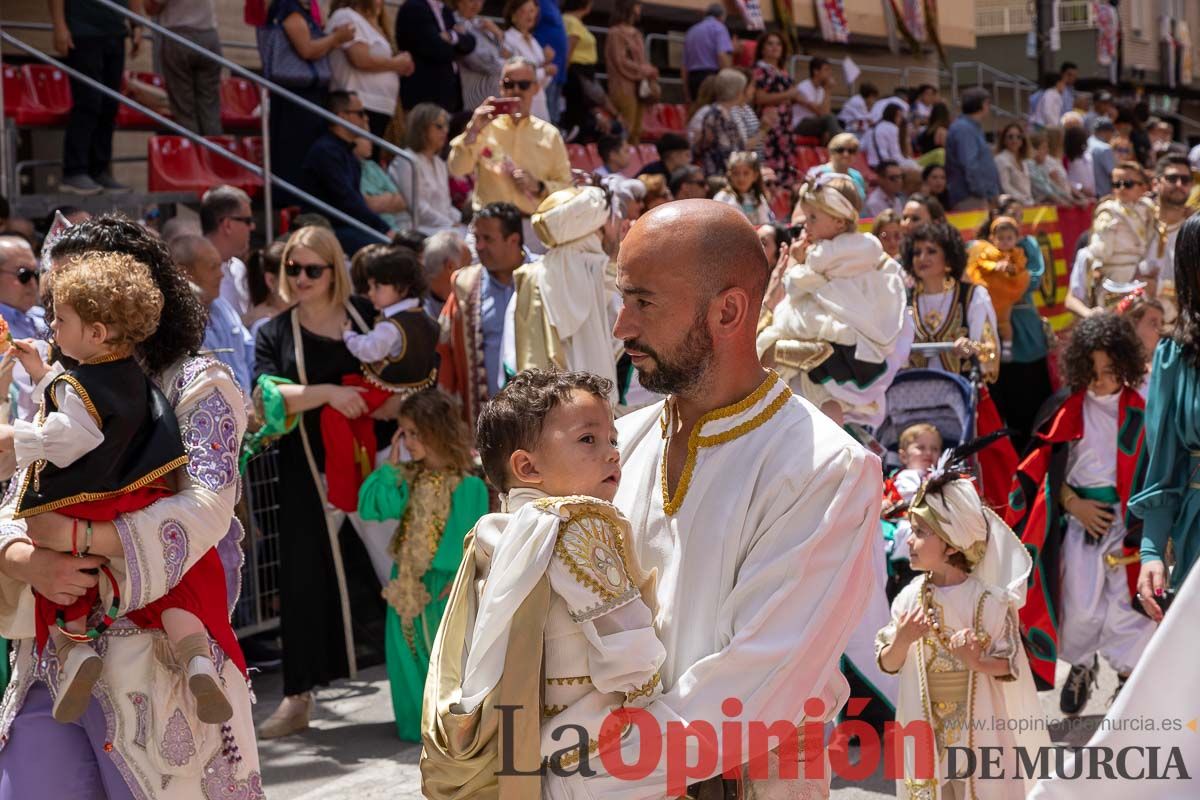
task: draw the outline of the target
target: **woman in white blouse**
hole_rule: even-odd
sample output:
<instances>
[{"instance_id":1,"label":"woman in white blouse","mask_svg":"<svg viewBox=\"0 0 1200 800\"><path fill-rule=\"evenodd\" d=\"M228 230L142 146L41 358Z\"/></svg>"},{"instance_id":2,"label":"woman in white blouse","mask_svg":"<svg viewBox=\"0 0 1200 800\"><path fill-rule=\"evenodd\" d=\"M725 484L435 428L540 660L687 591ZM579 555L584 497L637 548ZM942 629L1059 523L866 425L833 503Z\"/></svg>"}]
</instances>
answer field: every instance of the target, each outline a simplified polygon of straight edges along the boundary
<instances>
[{"instance_id":1,"label":"woman in white blouse","mask_svg":"<svg viewBox=\"0 0 1200 800\"><path fill-rule=\"evenodd\" d=\"M1030 147L1023 127L1018 123L1010 123L1004 127L998 139L994 161L999 175L1002 193L1012 196L1026 206L1034 205L1030 176L1025 169L1025 161L1030 158Z\"/></svg>"},{"instance_id":2,"label":"woman in white blouse","mask_svg":"<svg viewBox=\"0 0 1200 800\"><path fill-rule=\"evenodd\" d=\"M507 28L504 39L505 46L511 51L512 55L526 58L535 66L539 89L533 100L531 114L546 121L550 119L544 90L556 73L557 68L553 61L555 54L553 48L539 44L531 34L539 19L539 5L537 0L507 0L504 9L504 17Z\"/></svg>"},{"instance_id":3,"label":"woman in white blouse","mask_svg":"<svg viewBox=\"0 0 1200 800\"><path fill-rule=\"evenodd\" d=\"M911 157L911 146L907 139L907 123L904 107L898 102L889 102L885 107L879 120L864 137L863 142L869 164L874 170L880 162L891 161L899 164L906 175L906 186L920 182L921 167Z\"/></svg>"},{"instance_id":4,"label":"woman in white blouse","mask_svg":"<svg viewBox=\"0 0 1200 800\"><path fill-rule=\"evenodd\" d=\"M383 14L383 0L333 0L326 30L330 32L343 25L351 25L354 31L353 39L330 52L331 89L355 92L362 101L366 111L370 131L377 136L383 136L392 118L399 99L400 77L412 74L414 66L411 55L406 52L396 53L388 35Z\"/></svg>"},{"instance_id":5,"label":"woman in white blouse","mask_svg":"<svg viewBox=\"0 0 1200 800\"><path fill-rule=\"evenodd\" d=\"M442 230L453 229L465 234L460 211L453 206L450 199L447 163L439 155L447 143L449 118L446 111L434 103L420 103L408 112L405 151L411 154L415 163L417 202L413 203L412 192L414 177L413 166L407 159L395 158L389 168L389 173L408 202L408 207L413 210L415 227L422 233L430 235Z\"/></svg>"}]
</instances>

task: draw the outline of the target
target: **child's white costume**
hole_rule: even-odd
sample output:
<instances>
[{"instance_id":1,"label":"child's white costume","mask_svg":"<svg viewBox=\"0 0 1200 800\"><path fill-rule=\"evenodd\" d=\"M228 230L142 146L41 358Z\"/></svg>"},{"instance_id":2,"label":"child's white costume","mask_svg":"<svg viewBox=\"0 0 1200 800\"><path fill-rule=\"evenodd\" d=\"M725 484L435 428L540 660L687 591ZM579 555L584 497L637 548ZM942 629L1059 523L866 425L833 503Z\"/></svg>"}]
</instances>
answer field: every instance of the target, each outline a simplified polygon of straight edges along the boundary
<instances>
[{"instance_id":1,"label":"child's white costume","mask_svg":"<svg viewBox=\"0 0 1200 800\"><path fill-rule=\"evenodd\" d=\"M1120 299L1120 295L1111 295L1101 286L1105 278L1117 284L1127 285L1136 280L1151 239L1156 233L1156 217L1154 204L1144 197L1132 204L1123 203L1113 197L1098 204L1093 216L1092 234L1087 249L1087 265L1082 288L1085 293L1083 300L1094 306L1109 306Z\"/></svg>"},{"instance_id":2,"label":"child's white costume","mask_svg":"<svg viewBox=\"0 0 1200 800\"><path fill-rule=\"evenodd\" d=\"M1038 747L1050 745L1020 634L1017 611L1024 603L1027 578L1032 568L1032 559L1016 535L991 510L983 507L971 481L957 478L936 491L918 493L910 513L918 517L944 541L964 554L973 570L962 584L935 588L926 575L913 580L893 601L891 622L877 634L877 654L894 641L899 619L911 610L923 607L932 627L909 647L901 674L897 721L901 725L924 721L933 729L933 753L919 737L906 739L903 777L897 781L897 797L915 800L957 800L961 798L1019 800L1034 784L1019 777L1017 748L1028 748L1029 757L1036 757ZM947 780L949 747L978 749L986 747L997 748L1005 778L988 780L977 777L982 757L978 751L976 773L962 780ZM982 645L982 655L1008 661L1009 674L996 678L972 671L948 647L952 633L970 628ZM956 767L962 772L965 761L960 752Z\"/></svg>"},{"instance_id":3,"label":"child's white costume","mask_svg":"<svg viewBox=\"0 0 1200 800\"><path fill-rule=\"evenodd\" d=\"M818 406L831 399L837 401L849 420L873 426L883 419L885 393L902 361L891 358L901 343L906 313L906 292L899 264L884 253L882 245L874 235L851 232L812 245L804 263L791 263L783 280L788 296L773 309L768 325L758 335L757 348L760 356L774 347L776 368L793 390ZM801 200L847 220L858 219L852 203L827 183L833 177L845 177L828 172L802 191Z\"/></svg>"},{"instance_id":4,"label":"child's white costume","mask_svg":"<svg viewBox=\"0 0 1200 800\"><path fill-rule=\"evenodd\" d=\"M587 731L587 746L594 757L602 725L612 711L622 706L644 706L661 693L659 669L667 655L654 630L652 612L642 598L654 596L628 545L629 524L612 505L589 497L549 497L536 490L516 489L506 494L503 513L483 516L467 539L464 556L431 657L423 717L422 790L428 798L495 796L502 757L517 765L568 751L560 760L563 770L579 769L580 754L578 726ZM555 782L541 780L541 796L556 797ZM520 706L506 721L499 705ZM538 796L526 782L524 796Z\"/></svg>"}]
</instances>

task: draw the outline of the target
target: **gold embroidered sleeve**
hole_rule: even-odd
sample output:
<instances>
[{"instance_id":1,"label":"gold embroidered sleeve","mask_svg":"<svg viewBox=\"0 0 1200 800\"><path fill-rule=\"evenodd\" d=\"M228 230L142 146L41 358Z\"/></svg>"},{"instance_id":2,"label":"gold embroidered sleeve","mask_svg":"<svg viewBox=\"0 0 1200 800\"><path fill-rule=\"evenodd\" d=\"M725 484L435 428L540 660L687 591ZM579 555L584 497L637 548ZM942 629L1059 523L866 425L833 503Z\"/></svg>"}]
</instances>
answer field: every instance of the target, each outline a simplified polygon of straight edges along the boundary
<instances>
[{"instance_id":1,"label":"gold embroidered sleeve","mask_svg":"<svg viewBox=\"0 0 1200 800\"><path fill-rule=\"evenodd\" d=\"M627 604L640 596L638 589L630 578L624 555L624 535L613 511L603 505L570 507L568 517L561 522L550 573L552 588L563 597L573 620L577 622L591 621Z\"/></svg>"},{"instance_id":2,"label":"gold embroidered sleeve","mask_svg":"<svg viewBox=\"0 0 1200 800\"><path fill-rule=\"evenodd\" d=\"M976 636L982 640L984 656L1005 660L1009 666L1008 674L996 677L1001 681L1015 681L1019 676L1019 656L1022 646L1016 613L1008 603L990 591L981 597L977 611L975 625Z\"/></svg>"}]
</instances>

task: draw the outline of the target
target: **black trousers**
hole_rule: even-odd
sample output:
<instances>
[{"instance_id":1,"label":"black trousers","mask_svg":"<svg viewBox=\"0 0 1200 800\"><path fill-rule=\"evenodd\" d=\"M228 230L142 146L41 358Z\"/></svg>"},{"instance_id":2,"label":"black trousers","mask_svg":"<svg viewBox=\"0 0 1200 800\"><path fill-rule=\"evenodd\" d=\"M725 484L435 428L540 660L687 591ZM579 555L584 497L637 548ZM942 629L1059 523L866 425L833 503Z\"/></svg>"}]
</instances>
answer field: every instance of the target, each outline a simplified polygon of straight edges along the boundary
<instances>
[{"instance_id":1,"label":"black trousers","mask_svg":"<svg viewBox=\"0 0 1200 800\"><path fill-rule=\"evenodd\" d=\"M94 177L109 171L112 157L112 144L118 102L72 78L70 82L73 102L64 138L63 175L68 176L87 174ZM74 46L64 60L67 65L115 90L120 90L125 60L125 37L74 37Z\"/></svg>"}]
</instances>

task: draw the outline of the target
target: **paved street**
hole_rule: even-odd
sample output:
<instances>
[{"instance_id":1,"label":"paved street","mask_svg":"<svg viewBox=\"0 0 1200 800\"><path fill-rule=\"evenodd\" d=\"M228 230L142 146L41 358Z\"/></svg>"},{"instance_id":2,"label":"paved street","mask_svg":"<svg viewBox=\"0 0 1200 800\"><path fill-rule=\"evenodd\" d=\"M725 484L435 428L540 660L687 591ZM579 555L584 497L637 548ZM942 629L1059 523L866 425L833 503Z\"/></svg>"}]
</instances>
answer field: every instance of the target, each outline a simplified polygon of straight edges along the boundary
<instances>
[{"instance_id":1,"label":"paved street","mask_svg":"<svg viewBox=\"0 0 1200 800\"><path fill-rule=\"evenodd\" d=\"M304 735L260 743L264 781L270 800L404 800L420 797L417 746L400 742L396 737L388 685L382 666L363 671L358 681L343 681L319 693L313 725ZM1086 711L1069 733L1063 727L1054 728L1053 739L1082 745L1107 708L1107 700L1115 686L1115 674L1102 667L1099 690L1092 696ZM832 797L838 800L867 800L894 796L894 786L879 773L869 780L850 784L841 780L834 780ZM254 684L259 701L255 716L260 721L270 714L280 698L280 673L258 673ZM1059 720L1057 691L1041 694L1043 708L1050 720ZM1068 667L1059 663L1060 685Z\"/></svg>"}]
</instances>

